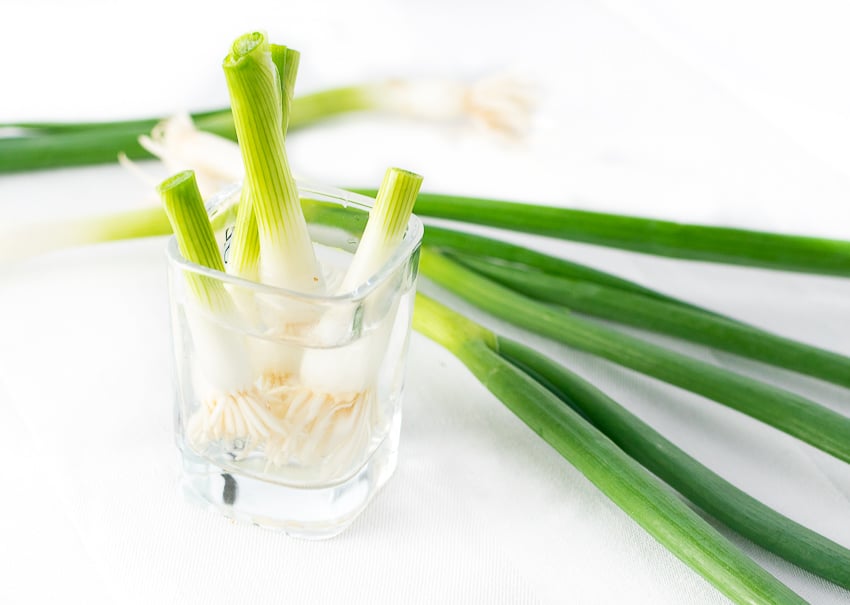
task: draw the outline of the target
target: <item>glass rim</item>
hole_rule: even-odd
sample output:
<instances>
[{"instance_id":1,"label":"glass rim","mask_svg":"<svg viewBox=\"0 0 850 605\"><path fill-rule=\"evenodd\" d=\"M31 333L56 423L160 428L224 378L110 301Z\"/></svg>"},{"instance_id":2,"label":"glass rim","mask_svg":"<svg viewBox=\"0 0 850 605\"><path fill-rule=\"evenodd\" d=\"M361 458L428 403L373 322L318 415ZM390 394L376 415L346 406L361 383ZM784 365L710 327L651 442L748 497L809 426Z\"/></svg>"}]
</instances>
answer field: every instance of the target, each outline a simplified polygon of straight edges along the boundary
<instances>
[{"instance_id":1,"label":"glass rim","mask_svg":"<svg viewBox=\"0 0 850 605\"><path fill-rule=\"evenodd\" d=\"M313 303L338 303L354 301L365 298L385 281L394 271L415 254L420 246L424 233L424 225L416 215L411 214L401 243L386 262L366 280L348 291L336 294L323 294L307 293L253 281L200 265L184 258L180 252L175 236L170 236L166 252L170 264L181 269L241 288L268 295L300 300ZM297 181L299 198L318 196L321 201L328 201L340 204L342 208L354 207L367 212L371 211L375 200L365 195L306 182ZM206 206L208 215L212 216L233 202L233 198L241 192L242 183L236 183L224 188L210 198Z\"/></svg>"}]
</instances>

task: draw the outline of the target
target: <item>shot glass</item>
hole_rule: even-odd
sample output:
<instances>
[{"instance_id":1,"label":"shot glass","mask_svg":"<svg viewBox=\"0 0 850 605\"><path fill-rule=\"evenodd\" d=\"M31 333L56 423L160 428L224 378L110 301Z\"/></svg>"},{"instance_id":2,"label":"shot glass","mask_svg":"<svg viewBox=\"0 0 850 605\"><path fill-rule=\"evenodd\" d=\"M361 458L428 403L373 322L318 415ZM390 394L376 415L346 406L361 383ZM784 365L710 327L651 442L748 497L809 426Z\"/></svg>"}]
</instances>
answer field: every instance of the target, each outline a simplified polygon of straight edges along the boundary
<instances>
[{"instance_id":1,"label":"shot glass","mask_svg":"<svg viewBox=\"0 0 850 605\"><path fill-rule=\"evenodd\" d=\"M302 538L326 538L340 533L359 515L396 469L404 376L423 226L415 216L410 219L401 245L377 273L350 291L334 295L311 295L253 282L191 263L182 257L173 238L167 249L176 387L175 432L182 473L182 488L187 497L236 520L281 530ZM326 284L340 283L363 231L373 200L357 194L299 184L299 194ZM240 189L235 187L218 195L207 207L227 263ZM204 279L229 297L226 311L216 312L198 302L190 285Z\"/></svg>"}]
</instances>

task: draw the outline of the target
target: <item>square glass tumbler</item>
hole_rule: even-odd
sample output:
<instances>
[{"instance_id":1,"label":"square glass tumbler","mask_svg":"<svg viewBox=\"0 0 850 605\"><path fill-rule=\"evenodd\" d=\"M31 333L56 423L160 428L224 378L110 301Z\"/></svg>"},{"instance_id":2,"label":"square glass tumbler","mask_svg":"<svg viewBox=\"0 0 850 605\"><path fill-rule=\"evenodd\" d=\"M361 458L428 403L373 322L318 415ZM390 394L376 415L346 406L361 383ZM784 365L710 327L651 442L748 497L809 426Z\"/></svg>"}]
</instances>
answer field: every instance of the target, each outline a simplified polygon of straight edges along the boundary
<instances>
[{"instance_id":1,"label":"square glass tumbler","mask_svg":"<svg viewBox=\"0 0 850 605\"><path fill-rule=\"evenodd\" d=\"M357 517L395 470L400 429L402 391L423 226L414 215L408 223L403 242L376 274L350 291L331 294L306 294L253 282L193 264L182 257L174 239L167 246L176 384L175 427L185 495L233 519L282 530L297 537L322 538L338 534ZM337 290L363 232L373 199L346 192L299 185L299 192L328 293ZM238 186L217 196L207 208L227 263L239 193ZM225 302L212 309L197 292L212 291Z\"/></svg>"}]
</instances>

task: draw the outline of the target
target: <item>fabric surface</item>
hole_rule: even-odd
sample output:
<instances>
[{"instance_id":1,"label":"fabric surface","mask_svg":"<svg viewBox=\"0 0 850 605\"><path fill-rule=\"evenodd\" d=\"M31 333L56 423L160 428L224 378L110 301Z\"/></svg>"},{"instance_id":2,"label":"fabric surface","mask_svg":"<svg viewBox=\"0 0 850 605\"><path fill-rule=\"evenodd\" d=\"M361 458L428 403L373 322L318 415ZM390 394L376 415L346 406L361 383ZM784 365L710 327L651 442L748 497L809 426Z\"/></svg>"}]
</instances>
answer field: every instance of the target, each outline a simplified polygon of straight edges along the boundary
<instances>
[{"instance_id":1,"label":"fabric surface","mask_svg":"<svg viewBox=\"0 0 850 605\"><path fill-rule=\"evenodd\" d=\"M163 238L80 248L0 267L0 436L7 452L0 503L0 603L204 603L726 603L725 598L659 545L499 403L447 351L415 334L409 357L399 466L394 477L353 527L332 541L313 543L238 524L184 503L177 487L177 461L172 432L173 384ZM528 138L513 142L457 124L437 125L365 115L290 134L289 155L295 171L317 182L374 187L389 164L425 174L425 189L515 199L691 221L850 238L850 199L845 141L850 92L827 78L850 49L829 24L844 17L840 4L817 2L799 14L783 9L762 22L772 3L719 3L710 15L674 2L530 2L517 22L516 9L481 2L373 2L356 9L337 1L283 10L261 2L228 19L206 4L207 25L189 20L194 8L150 5L147 10L120 14L101 2L86 3L109 24L100 41L108 59L75 63L76 75L45 82L17 59L7 66L13 95L0 106L0 120L116 118L226 103L219 63L231 38L257 25L302 52L299 91L402 72L470 77L507 65L538 84L541 102ZM850 467L805 444L712 402L494 321L423 280L420 287L487 324L547 352L590 380L716 472L787 515L850 548ZM506 238L595 266L793 338L850 355L850 281L663 259L509 233ZM7 229L43 218L71 217L150 204L150 188L116 165L0 177L0 209ZM35 28L46 41L28 49L26 65L46 65L60 46L85 58L98 51L94 26L74 20L87 9L56 6L48 23L40 5L11 2L0 22L0 39L10 55ZM647 337L683 352L794 390L845 414L850 413L850 391L669 338ZM849 594L722 530L746 552L812 603L847 603ZM815 76L793 63L785 74L769 49L779 48L789 26ZM191 43L155 44L149 36L173 40L189 22L196 27Z\"/></svg>"}]
</instances>

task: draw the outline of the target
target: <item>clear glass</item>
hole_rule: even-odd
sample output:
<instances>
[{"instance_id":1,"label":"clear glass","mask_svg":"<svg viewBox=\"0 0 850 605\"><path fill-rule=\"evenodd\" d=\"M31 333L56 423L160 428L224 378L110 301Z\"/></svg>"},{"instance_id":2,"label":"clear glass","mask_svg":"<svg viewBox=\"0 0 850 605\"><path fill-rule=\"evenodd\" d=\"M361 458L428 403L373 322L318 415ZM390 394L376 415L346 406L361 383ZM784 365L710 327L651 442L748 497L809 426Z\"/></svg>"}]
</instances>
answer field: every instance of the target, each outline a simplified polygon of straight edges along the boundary
<instances>
[{"instance_id":1,"label":"clear glass","mask_svg":"<svg viewBox=\"0 0 850 605\"><path fill-rule=\"evenodd\" d=\"M175 425L185 494L232 518L284 531L298 537L319 538L334 536L350 524L392 474L396 466L404 372L411 325L422 223L412 216L400 247L374 276L351 291L331 296L309 295L248 281L190 263L182 257L173 238L168 247L170 295L177 388ZM372 200L353 193L299 185L302 203L326 284L340 283L364 228ZM234 188L214 198L208 208L226 262L240 189ZM233 303L228 311L214 312L199 302L191 286L201 280L225 290Z\"/></svg>"}]
</instances>

